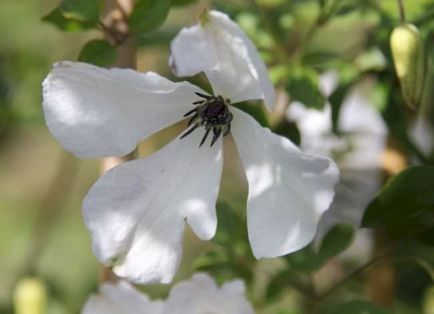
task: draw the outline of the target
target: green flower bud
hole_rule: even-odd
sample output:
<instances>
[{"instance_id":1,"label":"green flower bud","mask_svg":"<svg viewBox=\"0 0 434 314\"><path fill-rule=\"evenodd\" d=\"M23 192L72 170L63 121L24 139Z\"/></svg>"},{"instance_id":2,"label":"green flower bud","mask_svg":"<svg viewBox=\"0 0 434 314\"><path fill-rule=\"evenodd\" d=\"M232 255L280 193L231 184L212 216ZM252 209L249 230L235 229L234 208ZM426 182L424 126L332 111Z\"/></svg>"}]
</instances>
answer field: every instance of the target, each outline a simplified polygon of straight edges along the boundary
<instances>
[{"instance_id":1,"label":"green flower bud","mask_svg":"<svg viewBox=\"0 0 434 314\"><path fill-rule=\"evenodd\" d=\"M37 278L28 277L20 280L17 285L14 292L14 306L16 314L42 314L46 313L46 290L44 285L41 280Z\"/></svg>"},{"instance_id":2,"label":"green flower bud","mask_svg":"<svg viewBox=\"0 0 434 314\"><path fill-rule=\"evenodd\" d=\"M400 81L402 93L405 100L408 105L413 108L417 107L420 103L422 98L426 74L426 63L424 51L424 45L418 29L414 25L406 23L395 28L392 32L390 39L391 50L397 75Z\"/></svg>"},{"instance_id":3,"label":"green flower bud","mask_svg":"<svg viewBox=\"0 0 434 314\"><path fill-rule=\"evenodd\" d=\"M425 293L423 301L423 314L434 314L434 286L430 286Z\"/></svg>"}]
</instances>

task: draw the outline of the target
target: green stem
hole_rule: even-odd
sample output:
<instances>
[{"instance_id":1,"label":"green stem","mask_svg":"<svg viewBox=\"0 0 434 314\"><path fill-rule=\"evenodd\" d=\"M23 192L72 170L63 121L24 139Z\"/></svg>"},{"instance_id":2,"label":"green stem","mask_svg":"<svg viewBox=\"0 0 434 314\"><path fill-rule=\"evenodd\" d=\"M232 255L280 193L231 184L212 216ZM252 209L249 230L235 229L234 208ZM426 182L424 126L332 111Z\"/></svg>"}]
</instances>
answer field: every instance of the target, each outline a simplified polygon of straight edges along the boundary
<instances>
[{"instance_id":1,"label":"green stem","mask_svg":"<svg viewBox=\"0 0 434 314\"><path fill-rule=\"evenodd\" d=\"M323 293L318 297L318 301L321 301L325 299L331 295L343 286L353 278L359 275L379 261L386 257L384 256L377 256L361 266L355 270L338 283Z\"/></svg>"},{"instance_id":2,"label":"green stem","mask_svg":"<svg viewBox=\"0 0 434 314\"><path fill-rule=\"evenodd\" d=\"M338 283L330 288L326 291L319 295L316 302L321 302L350 281L350 280L359 275L371 267L375 264L385 259L390 258L393 252L398 245L398 242L393 244L382 254L378 255L374 257L370 260L356 269L348 275Z\"/></svg>"},{"instance_id":3,"label":"green stem","mask_svg":"<svg viewBox=\"0 0 434 314\"><path fill-rule=\"evenodd\" d=\"M401 23L405 23L406 21L405 8L403 2L403 0L397 0L399 9L400 17L400 19Z\"/></svg>"}]
</instances>

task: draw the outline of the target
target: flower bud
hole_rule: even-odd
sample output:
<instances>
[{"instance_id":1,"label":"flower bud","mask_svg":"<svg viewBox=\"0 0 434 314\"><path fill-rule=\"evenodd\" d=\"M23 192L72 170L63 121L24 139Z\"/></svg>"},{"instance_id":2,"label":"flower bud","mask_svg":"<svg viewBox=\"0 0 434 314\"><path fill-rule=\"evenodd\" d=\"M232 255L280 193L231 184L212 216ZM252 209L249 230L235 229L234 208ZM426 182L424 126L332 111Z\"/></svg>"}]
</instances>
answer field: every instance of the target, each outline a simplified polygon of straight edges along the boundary
<instances>
[{"instance_id":1,"label":"flower bud","mask_svg":"<svg viewBox=\"0 0 434 314\"><path fill-rule=\"evenodd\" d=\"M434 314L434 286L430 286L425 293L423 301L423 314Z\"/></svg>"},{"instance_id":2,"label":"flower bud","mask_svg":"<svg viewBox=\"0 0 434 314\"><path fill-rule=\"evenodd\" d=\"M424 45L418 29L414 25L406 23L395 28L392 32L390 39L391 50L397 75L400 81L402 93L405 100L408 105L413 108L417 107L420 103L422 98L426 73L426 65L424 51Z\"/></svg>"},{"instance_id":3,"label":"flower bud","mask_svg":"<svg viewBox=\"0 0 434 314\"><path fill-rule=\"evenodd\" d=\"M46 311L46 290L44 285L41 280L37 278L28 277L20 280L17 285L14 292L14 306L16 314L44 314Z\"/></svg>"}]
</instances>

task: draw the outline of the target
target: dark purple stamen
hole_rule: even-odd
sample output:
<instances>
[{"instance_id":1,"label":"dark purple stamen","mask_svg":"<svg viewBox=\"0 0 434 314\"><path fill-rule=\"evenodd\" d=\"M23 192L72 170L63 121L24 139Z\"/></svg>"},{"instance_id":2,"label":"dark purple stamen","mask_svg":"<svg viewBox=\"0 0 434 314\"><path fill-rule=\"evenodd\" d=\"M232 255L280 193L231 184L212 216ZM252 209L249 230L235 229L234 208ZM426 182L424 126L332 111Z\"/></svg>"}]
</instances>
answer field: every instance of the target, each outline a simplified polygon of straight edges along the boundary
<instances>
[{"instance_id":1,"label":"dark purple stamen","mask_svg":"<svg viewBox=\"0 0 434 314\"><path fill-rule=\"evenodd\" d=\"M228 106L230 103L229 99L225 99L221 96L212 96L199 93L195 94L204 99L193 102L193 105L197 105L197 107L187 112L184 116L185 117L192 115L188 122L188 126L194 125L181 135L181 139L192 133L199 125L205 127L205 133L199 145L200 148L206 140L211 130L213 131L213 135L210 146L213 146L221 135L226 136L230 131L230 125L233 117Z\"/></svg>"}]
</instances>

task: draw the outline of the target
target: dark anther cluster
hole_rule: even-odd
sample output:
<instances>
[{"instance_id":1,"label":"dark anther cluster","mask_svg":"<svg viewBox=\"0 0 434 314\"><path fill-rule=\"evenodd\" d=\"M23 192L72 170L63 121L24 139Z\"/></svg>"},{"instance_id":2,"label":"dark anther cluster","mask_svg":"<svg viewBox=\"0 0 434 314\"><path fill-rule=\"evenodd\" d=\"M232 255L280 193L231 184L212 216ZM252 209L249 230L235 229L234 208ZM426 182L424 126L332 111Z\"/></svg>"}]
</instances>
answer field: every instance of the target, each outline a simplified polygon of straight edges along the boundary
<instances>
[{"instance_id":1,"label":"dark anther cluster","mask_svg":"<svg viewBox=\"0 0 434 314\"><path fill-rule=\"evenodd\" d=\"M199 147L201 147L207 138L212 129L213 135L210 146L212 147L220 136L226 136L230 131L231 122L233 117L228 107L230 103L229 99L225 99L221 96L212 96L196 93L202 99L193 103L196 107L185 114L184 117L191 116L187 126L191 126L180 138L182 139L194 131L197 127L202 126L206 129L205 133L200 143Z\"/></svg>"}]
</instances>

